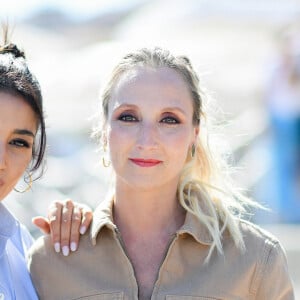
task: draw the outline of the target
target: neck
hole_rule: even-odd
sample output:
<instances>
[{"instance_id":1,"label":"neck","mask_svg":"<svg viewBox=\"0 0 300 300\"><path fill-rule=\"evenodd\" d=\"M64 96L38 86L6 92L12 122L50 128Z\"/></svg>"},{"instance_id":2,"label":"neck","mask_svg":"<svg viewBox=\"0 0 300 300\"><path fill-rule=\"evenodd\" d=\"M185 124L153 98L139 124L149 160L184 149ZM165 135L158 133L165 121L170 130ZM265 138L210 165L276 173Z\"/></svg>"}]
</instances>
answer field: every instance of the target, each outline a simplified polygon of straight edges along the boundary
<instances>
[{"instance_id":1,"label":"neck","mask_svg":"<svg viewBox=\"0 0 300 300\"><path fill-rule=\"evenodd\" d=\"M173 234L183 223L185 216L185 212L176 197L177 185L170 185L162 187L158 187L148 190L133 188L126 185L117 183L116 187L114 203L114 221L122 233L126 232L127 234L134 235L138 235L142 233L144 235L154 235L159 233L163 233L167 235Z\"/></svg>"}]
</instances>

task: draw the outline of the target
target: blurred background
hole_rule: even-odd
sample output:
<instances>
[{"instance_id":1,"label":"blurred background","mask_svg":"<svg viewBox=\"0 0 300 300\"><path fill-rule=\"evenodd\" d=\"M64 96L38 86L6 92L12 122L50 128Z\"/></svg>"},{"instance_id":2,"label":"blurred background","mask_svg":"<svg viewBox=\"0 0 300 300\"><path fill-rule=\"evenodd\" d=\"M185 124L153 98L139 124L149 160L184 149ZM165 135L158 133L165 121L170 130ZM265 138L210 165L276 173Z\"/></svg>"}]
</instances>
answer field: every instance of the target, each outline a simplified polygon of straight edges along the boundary
<instances>
[{"instance_id":1,"label":"blurred background","mask_svg":"<svg viewBox=\"0 0 300 300\"><path fill-rule=\"evenodd\" d=\"M0 0L0 19L9 22L13 31L12 40L25 50L29 64L41 83L47 116L48 146L47 169L43 178L34 183L33 190L23 195L15 194L6 199L6 203L20 220L26 224L35 237L41 235L31 224L31 217L45 213L51 201L68 197L88 204L94 208L105 196L110 176L101 164L101 154L97 152L97 144L90 139L92 117L98 110L98 94L111 68L121 55L138 47L156 45L166 47L176 54L188 55L199 73L203 85L214 98L215 103L223 112L219 120L226 142L231 148L237 170L234 177L250 196L271 210L255 212L252 219L278 236L287 250L290 267L299 297L300 275L300 78L300 0L229 0L225 1L209 0L92 0L37 1Z\"/></svg>"}]
</instances>

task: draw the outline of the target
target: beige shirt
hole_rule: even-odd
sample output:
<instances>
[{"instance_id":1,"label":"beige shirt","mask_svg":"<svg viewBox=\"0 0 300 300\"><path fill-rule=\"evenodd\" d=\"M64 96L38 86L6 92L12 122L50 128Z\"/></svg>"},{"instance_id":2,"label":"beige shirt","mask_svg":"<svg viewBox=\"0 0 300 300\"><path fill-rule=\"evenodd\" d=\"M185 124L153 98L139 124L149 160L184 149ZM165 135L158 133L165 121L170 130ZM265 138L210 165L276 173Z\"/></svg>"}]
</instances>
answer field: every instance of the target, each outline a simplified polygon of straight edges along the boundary
<instances>
[{"instance_id":1,"label":"beige shirt","mask_svg":"<svg viewBox=\"0 0 300 300\"><path fill-rule=\"evenodd\" d=\"M242 221L240 223L247 251L243 253L235 247L233 241L228 235L224 234L223 238L224 256L214 252L208 264L204 263L212 240L207 231L193 215L187 213L185 222L175 235L160 269L151 300L244 300L248 299L265 300L290 300L294 299L293 289L288 272L285 254L279 242L274 237L252 224ZM112 202L104 201L96 210L89 234L84 235L81 239L78 251L66 257L61 254L55 253L49 237L42 237L33 245L29 258L29 266L32 277L41 300L85 299L96 300L131 300L138 299L138 288L133 267L125 253L116 227L112 220Z\"/></svg>"}]
</instances>

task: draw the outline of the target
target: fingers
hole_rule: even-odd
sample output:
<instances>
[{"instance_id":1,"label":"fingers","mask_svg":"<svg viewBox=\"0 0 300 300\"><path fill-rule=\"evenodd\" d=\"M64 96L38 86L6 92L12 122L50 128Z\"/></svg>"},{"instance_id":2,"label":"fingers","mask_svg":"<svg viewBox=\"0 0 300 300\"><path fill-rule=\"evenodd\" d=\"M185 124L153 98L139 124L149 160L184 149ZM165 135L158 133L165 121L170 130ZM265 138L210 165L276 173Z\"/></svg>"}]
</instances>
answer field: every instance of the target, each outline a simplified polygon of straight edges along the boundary
<instances>
[{"instance_id":1,"label":"fingers","mask_svg":"<svg viewBox=\"0 0 300 300\"><path fill-rule=\"evenodd\" d=\"M74 202L69 199L64 201L56 201L51 204L49 208L48 216L48 220L51 236L55 251L58 252L62 251L63 255L68 256L70 251L76 251L78 247L80 235L85 233L91 222L93 216L91 208L86 205ZM43 232L47 232L47 219L46 221L41 216L34 220L39 224L38 226Z\"/></svg>"},{"instance_id":2,"label":"fingers","mask_svg":"<svg viewBox=\"0 0 300 300\"><path fill-rule=\"evenodd\" d=\"M70 231L70 250L72 251L76 251L78 246L80 233L79 234L79 229L81 224L82 214L80 209L76 204L73 209L73 212L71 217L72 225Z\"/></svg>"},{"instance_id":3,"label":"fingers","mask_svg":"<svg viewBox=\"0 0 300 300\"><path fill-rule=\"evenodd\" d=\"M48 211L48 216L50 228L50 232L55 251L58 252L62 251L62 252L66 257L69 253L70 237L72 217L73 211L74 206L72 201L68 199L69 200L63 201L56 201L51 204Z\"/></svg>"},{"instance_id":4,"label":"fingers","mask_svg":"<svg viewBox=\"0 0 300 300\"><path fill-rule=\"evenodd\" d=\"M63 206L63 202L55 201L49 206L48 211L48 217L50 229L51 238L56 252L60 252L61 248L61 219L62 221L61 215Z\"/></svg>"},{"instance_id":5,"label":"fingers","mask_svg":"<svg viewBox=\"0 0 300 300\"><path fill-rule=\"evenodd\" d=\"M91 208L86 205L80 204L80 208L82 216L80 230L80 234L84 234L89 227L93 217L93 213L91 209Z\"/></svg>"},{"instance_id":6,"label":"fingers","mask_svg":"<svg viewBox=\"0 0 300 300\"><path fill-rule=\"evenodd\" d=\"M37 216L32 219L32 223L36 226L45 234L49 234L50 232L50 227L49 223L48 218L45 218L41 216Z\"/></svg>"},{"instance_id":7,"label":"fingers","mask_svg":"<svg viewBox=\"0 0 300 300\"><path fill-rule=\"evenodd\" d=\"M62 206L61 219L60 236L61 246L62 252L64 256L68 256L69 255L70 247L70 241L71 227L73 226L72 222L72 218L74 206L73 202L69 199L64 202L63 208Z\"/></svg>"},{"instance_id":8,"label":"fingers","mask_svg":"<svg viewBox=\"0 0 300 300\"><path fill-rule=\"evenodd\" d=\"M72 251L76 251L78 247L80 235L85 233L91 222L92 218L92 213L91 209L87 206L86 205L74 202L74 206L72 216L72 223L70 235L70 250Z\"/></svg>"}]
</instances>

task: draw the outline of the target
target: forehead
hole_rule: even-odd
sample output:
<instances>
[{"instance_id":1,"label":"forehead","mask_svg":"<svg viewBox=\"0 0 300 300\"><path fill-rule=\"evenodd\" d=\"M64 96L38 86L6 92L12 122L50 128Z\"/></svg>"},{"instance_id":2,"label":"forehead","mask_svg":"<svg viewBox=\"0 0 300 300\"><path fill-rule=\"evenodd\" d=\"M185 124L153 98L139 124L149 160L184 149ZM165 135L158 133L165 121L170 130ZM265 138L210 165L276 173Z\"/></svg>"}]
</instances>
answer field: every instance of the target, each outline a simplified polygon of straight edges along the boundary
<instances>
[{"instance_id":1,"label":"forehead","mask_svg":"<svg viewBox=\"0 0 300 300\"><path fill-rule=\"evenodd\" d=\"M37 126L37 118L34 112L30 106L22 97L17 95L13 95L9 93L0 91L0 128L8 127L22 129L27 129L36 130Z\"/></svg>"},{"instance_id":2,"label":"forehead","mask_svg":"<svg viewBox=\"0 0 300 300\"><path fill-rule=\"evenodd\" d=\"M181 74L177 71L168 67L157 67L159 68L143 66L145 67L136 67L127 71L121 75L117 83L116 82L115 91L122 87L127 86L131 84L144 84L148 85L151 84L162 83L166 85L175 86L178 88L180 88L188 90L188 87Z\"/></svg>"},{"instance_id":3,"label":"forehead","mask_svg":"<svg viewBox=\"0 0 300 300\"><path fill-rule=\"evenodd\" d=\"M156 102L170 105L173 101L175 105L192 106L192 98L187 84L181 75L176 71L170 68L164 67L160 68L140 67L128 71L122 75L116 84L113 91L111 104L114 106L118 103L123 102L137 101L141 106L148 98L154 104Z\"/></svg>"}]
</instances>

